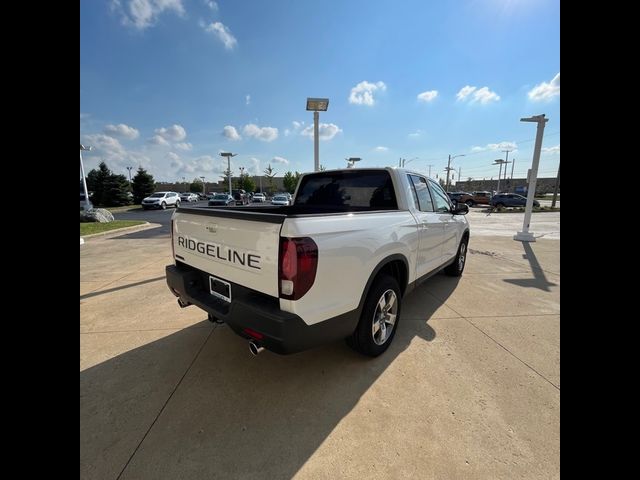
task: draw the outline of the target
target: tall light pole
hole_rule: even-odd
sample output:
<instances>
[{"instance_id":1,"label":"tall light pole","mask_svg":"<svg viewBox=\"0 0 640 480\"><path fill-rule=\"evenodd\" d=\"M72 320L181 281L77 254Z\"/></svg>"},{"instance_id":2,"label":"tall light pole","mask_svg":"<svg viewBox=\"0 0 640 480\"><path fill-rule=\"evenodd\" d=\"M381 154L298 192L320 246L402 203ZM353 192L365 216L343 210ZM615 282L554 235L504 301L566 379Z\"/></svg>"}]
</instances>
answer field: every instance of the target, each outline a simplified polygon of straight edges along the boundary
<instances>
[{"instance_id":1,"label":"tall light pole","mask_svg":"<svg viewBox=\"0 0 640 480\"><path fill-rule=\"evenodd\" d=\"M447 169L446 190L448 193L449 189L449 176L451 168L450 167L451 160L456 158L458 157L465 156L465 154L461 154L455 155L453 156L449 154Z\"/></svg>"},{"instance_id":2,"label":"tall light pole","mask_svg":"<svg viewBox=\"0 0 640 480\"><path fill-rule=\"evenodd\" d=\"M346 159L348 163L347 164L347 168L355 168L355 163L362 160L358 157L350 157Z\"/></svg>"},{"instance_id":3,"label":"tall light pole","mask_svg":"<svg viewBox=\"0 0 640 480\"><path fill-rule=\"evenodd\" d=\"M228 181L229 195L233 194L232 193L231 168L230 170L230 158L235 156L238 154L234 154L230 152L222 152L221 151L220 156L225 157L227 158L228 164Z\"/></svg>"},{"instance_id":4,"label":"tall light pole","mask_svg":"<svg viewBox=\"0 0 640 480\"><path fill-rule=\"evenodd\" d=\"M428 165L427 165L429 169L429 173L428 176L431 177L431 170L434 165L430 164Z\"/></svg>"},{"instance_id":5,"label":"tall light pole","mask_svg":"<svg viewBox=\"0 0 640 480\"><path fill-rule=\"evenodd\" d=\"M405 164L415 160L419 158L420 157L414 157L410 160L402 159L402 168L404 168Z\"/></svg>"},{"instance_id":6,"label":"tall light pole","mask_svg":"<svg viewBox=\"0 0 640 480\"><path fill-rule=\"evenodd\" d=\"M244 179L243 175L244 173L245 167L241 166L239 167L240 171L240 188L243 189L244 189Z\"/></svg>"},{"instance_id":7,"label":"tall light pole","mask_svg":"<svg viewBox=\"0 0 640 480\"><path fill-rule=\"evenodd\" d=\"M558 188L560 180L560 162L559 164L558 171L556 181L555 183L553 197L551 207L554 208L556 204Z\"/></svg>"},{"instance_id":8,"label":"tall light pole","mask_svg":"<svg viewBox=\"0 0 640 480\"><path fill-rule=\"evenodd\" d=\"M129 174L129 178L130 186L132 182L131 177L131 171L133 167L129 166L125 167L127 168Z\"/></svg>"},{"instance_id":9,"label":"tall light pole","mask_svg":"<svg viewBox=\"0 0 640 480\"><path fill-rule=\"evenodd\" d=\"M85 195L85 210L91 210L93 207L90 200L86 182L85 172L84 169L82 155L82 151L89 151L93 148L90 146L84 146L80 143L80 165L84 191Z\"/></svg>"},{"instance_id":10,"label":"tall light pole","mask_svg":"<svg viewBox=\"0 0 640 480\"><path fill-rule=\"evenodd\" d=\"M500 182L502 175L502 165L506 163L505 160L501 159L495 159L493 165L499 164L500 166L498 178L497 189L496 188L497 193L500 193ZM505 166L505 172L506 170L506 164Z\"/></svg>"},{"instance_id":11,"label":"tall light pole","mask_svg":"<svg viewBox=\"0 0 640 480\"><path fill-rule=\"evenodd\" d=\"M307 98L306 111L314 111L314 171L320 171L319 154L319 111L327 111L329 100L328 98Z\"/></svg>"},{"instance_id":12,"label":"tall light pole","mask_svg":"<svg viewBox=\"0 0 640 480\"><path fill-rule=\"evenodd\" d=\"M527 193L527 199L525 209L525 214L523 222L523 227L522 231L517 232L513 239L517 241L530 242L536 242L533 232L529 232L530 221L532 212L532 208L536 190L537 176L543 136L545 125L548 120L543 114L525 118L521 118L520 121L527 122L537 122L537 130L531 171Z\"/></svg>"},{"instance_id":13,"label":"tall light pole","mask_svg":"<svg viewBox=\"0 0 640 480\"><path fill-rule=\"evenodd\" d=\"M203 185L203 195L207 196L206 195L205 180L205 176L201 176L198 178L201 178Z\"/></svg>"}]
</instances>

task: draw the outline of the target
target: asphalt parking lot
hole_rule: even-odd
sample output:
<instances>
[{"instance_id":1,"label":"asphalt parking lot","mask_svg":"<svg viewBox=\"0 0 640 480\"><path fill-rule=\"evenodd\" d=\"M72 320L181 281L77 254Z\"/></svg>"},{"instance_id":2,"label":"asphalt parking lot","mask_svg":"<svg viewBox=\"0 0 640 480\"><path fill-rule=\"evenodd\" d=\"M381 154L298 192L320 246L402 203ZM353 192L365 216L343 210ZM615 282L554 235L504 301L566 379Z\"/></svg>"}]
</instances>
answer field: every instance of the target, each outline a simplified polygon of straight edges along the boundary
<instances>
[{"instance_id":1,"label":"asphalt parking lot","mask_svg":"<svg viewBox=\"0 0 640 480\"><path fill-rule=\"evenodd\" d=\"M536 243L524 244L510 238L522 225L522 214L490 214L474 208L468 216L472 230L467 267L461 280L438 274L404 299L403 312L394 343L384 355L375 359L362 357L340 342L288 357L266 352L257 357L250 356L247 343L223 325L212 325L196 307L180 309L165 283L164 266L171 262L168 223L172 211L127 212L161 225L151 236L135 236L141 232L88 239L81 247L80 320L80 401L81 479L261 478L277 479L358 478L484 478L488 479L559 478L560 360L559 325L560 320L559 213L534 213L531 230L540 237Z\"/></svg>"}]
</instances>

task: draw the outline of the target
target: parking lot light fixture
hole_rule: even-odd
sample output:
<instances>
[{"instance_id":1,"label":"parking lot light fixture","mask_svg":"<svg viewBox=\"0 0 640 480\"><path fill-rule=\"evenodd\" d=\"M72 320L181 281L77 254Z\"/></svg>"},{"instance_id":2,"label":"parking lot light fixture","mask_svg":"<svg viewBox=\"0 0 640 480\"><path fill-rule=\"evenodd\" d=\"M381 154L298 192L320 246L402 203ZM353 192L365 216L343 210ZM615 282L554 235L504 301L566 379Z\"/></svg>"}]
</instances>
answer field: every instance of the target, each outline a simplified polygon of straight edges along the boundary
<instances>
[{"instance_id":1,"label":"parking lot light fixture","mask_svg":"<svg viewBox=\"0 0 640 480\"><path fill-rule=\"evenodd\" d=\"M206 195L205 180L205 176L200 176L201 179L203 183L203 195L207 196Z\"/></svg>"},{"instance_id":2,"label":"parking lot light fixture","mask_svg":"<svg viewBox=\"0 0 640 480\"><path fill-rule=\"evenodd\" d=\"M329 102L329 98L313 98L307 97L306 110L314 112L314 171L320 171L319 154L319 111L327 111Z\"/></svg>"},{"instance_id":3,"label":"parking lot light fixture","mask_svg":"<svg viewBox=\"0 0 640 480\"><path fill-rule=\"evenodd\" d=\"M226 157L228 162L228 175L229 173L228 179L228 183L229 195L232 195L232 188L231 175L230 162L230 158L235 156L238 154L234 154L230 152L222 152L219 154L223 157Z\"/></svg>"},{"instance_id":4,"label":"parking lot light fixture","mask_svg":"<svg viewBox=\"0 0 640 480\"><path fill-rule=\"evenodd\" d=\"M80 165L82 178L85 197L85 210L91 210L93 207L90 200L86 182L85 172L84 169L82 155L82 151L91 151L93 147L89 146L85 146L80 143Z\"/></svg>"},{"instance_id":5,"label":"parking lot light fixture","mask_svg":"<svg viewBox=\"0 0 640 480\"><path fill-rule=\"evenodd\" d=\"M347 168L355 168L355 163L362 160L358 157L350 157L346 159L348 163L347 166Z\"/></svg>"},{"instance_id":6,"label":"parking lot light fixture","mask_svg":"<svg viewBox=\"0 0 640 480\"><path fill-rule=\"evenodd\" d=\"M548 120L544 114L525 118L521 118L520 121L527 122L537 122L537 130L533 155L532 166L530 173L527 191L527 197L522 231L517 232L513 239L517 241L528 242L536 242L533 232L529 232L530 221L532 212L533 203L536 191L537 175L545 125Z\"/></svg>"}]
</instances>

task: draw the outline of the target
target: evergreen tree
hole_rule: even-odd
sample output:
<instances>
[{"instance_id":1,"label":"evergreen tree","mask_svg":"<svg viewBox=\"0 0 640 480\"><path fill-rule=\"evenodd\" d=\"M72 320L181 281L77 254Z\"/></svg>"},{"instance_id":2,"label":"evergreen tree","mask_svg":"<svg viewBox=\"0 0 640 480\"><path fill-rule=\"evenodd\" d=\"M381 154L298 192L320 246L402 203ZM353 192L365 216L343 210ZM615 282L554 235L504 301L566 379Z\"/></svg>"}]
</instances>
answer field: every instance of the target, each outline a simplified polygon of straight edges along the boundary
<instances>
[{"instance_id":1,"label":"evergreen tree","mask_svg":"<svg viewBox=\"0 0 640 480\"><path fill-rule=\"evenodd\" d=\"M148 173L141 166L132 180L132 187L134 198L134 204L140 204L143 199L151 195L155 190L155 181L152 175Z\"/></svg>"},{"instance_id":2,"label":"evergreen tree","mask_svg":"<svg viewBox=\"0 0 640 480\"><path fill-rule=\"evenodd\" d=\"M129 183L125 175L110 174L107 178L104 184L103 200L103 205L108 207L115 206L121 206L128 205L130 201L128 194L130 188Z\"/></svg>"},{"instance_id":3,"label":"evergreen tree","mask_svg":"<svg viewBox=\"0 0 640 480\"><path fill-rule=\"evenodd\" d=\"M292 193L294 192L298 182L300 176L299 172L295 172L295 176L291 171L287 171L283 178L283 182L284 188L287 192Z\"/></svg>"},{"instance_id":4,"label":"evergreen tree","mask_svg":"<svg viewBox=\"0 0 640 480\"><path fill-rule=\"evenodd\" d=\"M255 192L256 188L256 184L254 180L249 175L245 174L244 177L243 182L244 188L246 192Z\"/></svg>"},{"instance_id":5,"label":"evergreen tree","mask_svg":"<svg viewBox=\"0 0 640 480\"><path fill-rule=\"evenodd\" d=\"M270 164L268 164L268 166L264 171L264 172L267 177L267 178L269 185L268 190L269 194L273 194L273 179L275 176L277 172L274 171Z\"/></svg>"},{"instance_id":6,"label":"evergreen tree","mask_svg":"<svg viewBox=\"0 0 640 480\"><path fill-rule=\"evenodd\" d=\"M96 206L106 206L105 199L105 187L107 180L112 174L104 161L101 161L98 168L91 170L86 177L88 191L93 192L93 196L91 197L91 202Z\"/></svg>"}]
</instances>

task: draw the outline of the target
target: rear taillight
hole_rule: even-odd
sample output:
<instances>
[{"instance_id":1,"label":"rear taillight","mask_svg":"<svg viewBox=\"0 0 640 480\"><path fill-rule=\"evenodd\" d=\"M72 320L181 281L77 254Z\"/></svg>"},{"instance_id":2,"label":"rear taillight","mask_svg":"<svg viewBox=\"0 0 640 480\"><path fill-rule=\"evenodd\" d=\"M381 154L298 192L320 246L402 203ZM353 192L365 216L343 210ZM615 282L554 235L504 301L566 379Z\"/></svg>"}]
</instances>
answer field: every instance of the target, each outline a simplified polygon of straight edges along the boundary
<instances>
[{"instance_id":1,"label":"rear taillight","mask_svg":"<svg viewBox=\"0 0 640 480\"><path fill-rule=\"evenodd\" d=\"M175 262L175 254L174 235L174 219L171 219L170 223L171 225L171 241L172 253L172 257L174 260L174 264Z\"/></svg>"},{"instance_id":2,"label":"rear taillight","mask_svg":"<svg viewBox=\"0 0 640 480\"><path fill-rule=\"evenodd\" d=\"M315 279L318 259L318 249L316 244L310 237L304 237L300 238L281 238L279 252L279 297L296 301L306 294L313 284Z\"/></svg>"}]
</instances>

